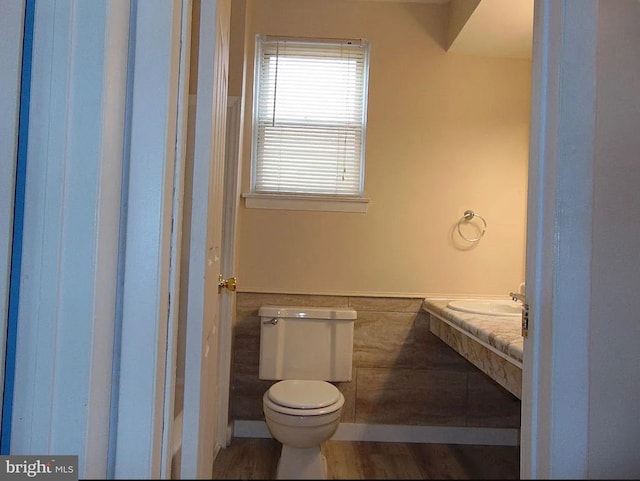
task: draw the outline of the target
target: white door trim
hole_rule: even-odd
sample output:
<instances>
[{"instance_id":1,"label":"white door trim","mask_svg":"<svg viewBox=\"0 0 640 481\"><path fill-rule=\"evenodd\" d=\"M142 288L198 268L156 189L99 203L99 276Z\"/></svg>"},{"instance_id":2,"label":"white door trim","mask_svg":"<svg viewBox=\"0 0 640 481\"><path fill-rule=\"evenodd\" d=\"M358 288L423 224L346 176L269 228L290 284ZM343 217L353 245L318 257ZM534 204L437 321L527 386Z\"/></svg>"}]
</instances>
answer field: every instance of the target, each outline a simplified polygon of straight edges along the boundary
<instances>
[{"instance_id":1,"label":"white door trim","mask_svg":"<svg viewBox=\"0 0 640 481\"><path fill-rule=\"evenodd\" d=\"M531 139L529 170L526 285L526 295L530 308L529 338L525 339L523 369L521 475L522 479L541 478L587 478L589 332L591 295L590 288L595 110L595 79L598 1L538 1L534 8L534 40Z\"/></svg>"},{"instance_id":2,"label":"white door trim","mask_svg":"<svg viewBox=\"0 0 640 481\"><path fill-rule=\"evenodd\" d=\"M177 359L178 355L178 328L180 307L181 271L183 211L184 207L186 147L187 141L189 102L189 88L192 6L191 0L183 0L181 18L179 77L175 155L171 242L170 265L170 297L168 323L168 343L164 395L164 427L162 446L162 458L161 479L171 479L174 449L175 429L180 430L176 435L181 436L181 422L176 422L175 408Z\"/></svg>"},{"instance_id":3,"label":"white door trim","mask_svg":"<svg viewBox=\"0 0 640 481\"><path fill-rule=\"evenodd\" d=\"M11 265L15 184L21 84L21 69L25 0L4 0L3 5L3 12L0 16L0 35L3 48L0 48L0 83L0 138L4 139L0 144L0 170L3 174L0 178L0 311L0 359L4 363L6 352L6 341ZM4 389L0 387L0 414L3 408ZM4 367L0 371L0 386L4 387Z\"/></svg>"},{"instance_id":4,"label":"white door trim","mask_svg":"<svg viewBox=\"0 0 640 481\"><path fill-rule=\"evenodd\" d=\"M132 60L130 64L132 83L130 87L128 163L125 230L123 284L121 338L118 376L119 383L113 477L118 478L159 478L163 470L162 458L167 360L167 352L170 346L169 327L170 299L177 302L178 294L172 291L171 260L176 153L179 90L178 85L182 20L182 2L166 1L136 2L132 14Z\"/></svg>"}]
</instances>

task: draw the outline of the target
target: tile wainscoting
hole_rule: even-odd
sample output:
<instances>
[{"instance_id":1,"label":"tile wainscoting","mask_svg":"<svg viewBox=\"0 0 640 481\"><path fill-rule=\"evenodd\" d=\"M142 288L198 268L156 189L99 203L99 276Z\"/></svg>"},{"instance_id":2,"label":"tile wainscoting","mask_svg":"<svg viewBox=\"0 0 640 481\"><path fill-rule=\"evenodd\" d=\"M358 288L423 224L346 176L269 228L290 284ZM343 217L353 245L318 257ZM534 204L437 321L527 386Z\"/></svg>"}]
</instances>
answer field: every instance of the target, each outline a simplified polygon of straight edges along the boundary
<instances>
[{"instance_id":1,"label":"tile wainscoting","mask_svg":"<svg viewBox=\"0 0 640 481\"><path fill-rule=\"evenodd\" d=\"M346 426L396 427L414 429L445 427L458 428L499 428L520 429L520 400L499 385L430 332L430 315L422 309L423 298L394 298L343 296L271 294L238 292L236 296L236 319L233 331L230 413L231 420L240 424L264 420L262 409L262 395L274 381L258 379L260 328L258 310L261 305L351 307L357 311L354 332L353 378L351 382L336 383L346 400L341 421Z\"/></svg>"}]
</instances>

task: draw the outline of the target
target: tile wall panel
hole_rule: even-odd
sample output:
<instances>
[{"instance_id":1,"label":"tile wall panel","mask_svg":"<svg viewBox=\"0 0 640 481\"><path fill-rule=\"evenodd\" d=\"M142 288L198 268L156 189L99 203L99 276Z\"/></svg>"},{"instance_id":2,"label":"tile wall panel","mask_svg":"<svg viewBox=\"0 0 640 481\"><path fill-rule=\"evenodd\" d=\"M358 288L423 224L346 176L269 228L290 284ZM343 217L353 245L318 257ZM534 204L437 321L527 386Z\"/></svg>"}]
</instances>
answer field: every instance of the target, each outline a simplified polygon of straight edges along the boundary
<instances>
[{"instance_id":1,"label":"tile wall panel","mask_svg":"<svg viewBox=\"0 0 640 481\"><path fill-rule=\"evenodd\" d=\"M339 296L323 296L253 293L236 293L236 317L233 336L232 381L230 404L230 414L233 419L262 420L262 395L274 381L258 380L259 343L260 327L258 313L259 306L267 304L290 306L353 307L358 313L354 328L354 368L353 382L335 383L346 398L341 421L374 424L389 424L494 427L520 427L520 401L501 387L430 332L428 314L421 310L422 299Z\"/></svg>"},{"instance_id":2,"label":"tile wall panel","mask_svg":"<svg viewBox=\"0 0 640 481\"><path fill-rule=\"evenodd\" d=\"M465 422L467 372L456 371L418 370L414 369L360 368L358 372L358 380L356 406L356 422L374 424L431 425L464 426Z\"/></svg>"}]
</instances>

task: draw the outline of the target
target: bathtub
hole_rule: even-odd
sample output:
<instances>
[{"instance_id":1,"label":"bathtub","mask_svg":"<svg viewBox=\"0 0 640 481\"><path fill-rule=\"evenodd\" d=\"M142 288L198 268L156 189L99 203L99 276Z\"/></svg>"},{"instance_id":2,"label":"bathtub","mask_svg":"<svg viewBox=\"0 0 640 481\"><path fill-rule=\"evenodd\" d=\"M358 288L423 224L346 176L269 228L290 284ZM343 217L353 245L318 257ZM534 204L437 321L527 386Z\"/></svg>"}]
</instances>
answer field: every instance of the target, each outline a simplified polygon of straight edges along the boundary
<instances>
[{"instance_id":1,"label":"bathtub","mask_svg":"<svg viewBox=\"0 0 640 481\"><path fill-rule=\"evenodd\" d=\"M452 299L443 299L427 298L423 300L422 309L430 315L429 323L431 332L514 395L521 399L523 340L521 332L521 315L517 315L512 309L505 309L504 313L483 314L481 309L472 309L482 304L476 299L469 299L475 302L452 304L454 308L448 306Z\"/></svg>"}]
</instances>

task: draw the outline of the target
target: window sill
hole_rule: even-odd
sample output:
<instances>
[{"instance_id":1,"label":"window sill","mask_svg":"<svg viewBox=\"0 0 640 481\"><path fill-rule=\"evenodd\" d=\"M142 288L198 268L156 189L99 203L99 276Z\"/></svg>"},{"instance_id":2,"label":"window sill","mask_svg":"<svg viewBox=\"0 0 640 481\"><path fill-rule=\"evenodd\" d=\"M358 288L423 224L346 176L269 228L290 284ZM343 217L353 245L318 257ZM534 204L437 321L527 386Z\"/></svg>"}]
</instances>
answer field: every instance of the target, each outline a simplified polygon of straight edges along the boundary
<instances>
[{"instance_id":1,"label":"window sill","mask_svg":"<svg viewBox=\"0 0 640 481\"><path fill-rule=\"evenodd\" d=\"M359 197L325 196L282 194L248 193L243 193L242 196L245 200L245 208L252 208L288 210L322 211L337 212L345 212L366 213L370 199Z\"/></svg>"}]
</instances>

